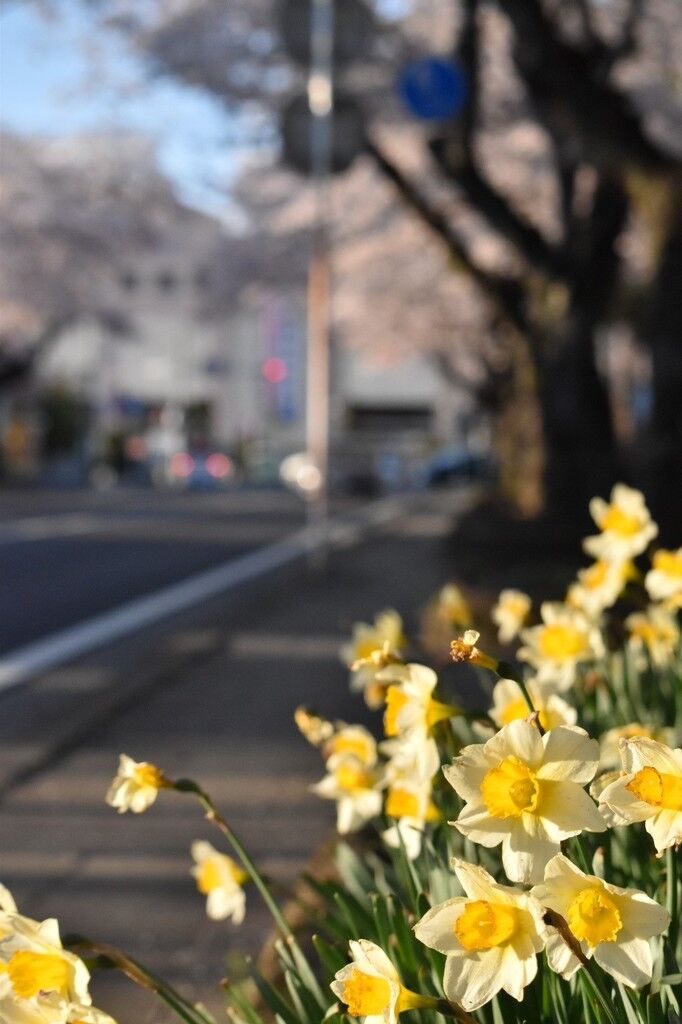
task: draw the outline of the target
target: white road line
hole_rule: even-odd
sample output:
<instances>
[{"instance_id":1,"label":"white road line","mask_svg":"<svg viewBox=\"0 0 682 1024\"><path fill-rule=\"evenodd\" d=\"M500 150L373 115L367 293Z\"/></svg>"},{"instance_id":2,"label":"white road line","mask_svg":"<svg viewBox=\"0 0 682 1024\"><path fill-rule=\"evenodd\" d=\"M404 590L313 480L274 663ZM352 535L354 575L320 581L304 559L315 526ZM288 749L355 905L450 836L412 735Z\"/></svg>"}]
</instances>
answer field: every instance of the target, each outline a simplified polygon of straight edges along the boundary
<instances>
[{"instance_id":1,"label":"white road line","mask_svg":"<svg viewBox=\"0 0 682 1024\"><path fill-rule=\"evenodd\" d=\"M98 521L96 517L88 513L71 513L54 516L38 516L0 522L0 543L14 544L20 541L31 541L48 539L52 537L71 536L90 532L98 527Z\"/></svg>"},{"instance_id":2,"label":"white road line","mask_svg":"<svg viewBox=\"0 0 682 1024\"><path fill-rule=\"evenodd\" d=\"M303 528L280 541L208 570L146 596L132 600L119 607L10 652L0 659L0 691L21 683L38 674L175 614L298 560L328 542L333 546L357 543L369 526L376 526L397 516L405 508L403 500L388 497L364 508L361 522L347 523L331 521Z\"/></svg>"}]
</instances>

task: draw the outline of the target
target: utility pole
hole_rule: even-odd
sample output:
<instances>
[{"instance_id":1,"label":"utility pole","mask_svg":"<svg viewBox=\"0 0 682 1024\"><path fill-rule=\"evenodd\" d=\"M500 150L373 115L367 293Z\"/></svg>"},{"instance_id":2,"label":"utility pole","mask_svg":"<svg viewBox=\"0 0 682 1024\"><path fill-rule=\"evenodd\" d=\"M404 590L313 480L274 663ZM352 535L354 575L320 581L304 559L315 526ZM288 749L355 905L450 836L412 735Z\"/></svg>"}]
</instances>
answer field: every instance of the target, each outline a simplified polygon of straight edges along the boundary
<instances>
[{"instance_id":1,"label":"utility pole","mask_svg":"<svg viewBox=\"0 0 682 1024\"><path fill-rule=\"evenodd\" d=\"M312 180L315 197L315 218L308 278L306 412L306 446L308 458L319 472L319 486L310 492L307 502L308 523L323 524L328 510L329 428L330 410L331 287L330 214L333 96L334 0L312 0L310 26L311 56L307 88L307 95L310 112L310 148L312 159ZM322 568L327 560L324 545L316 556L315 567Z\"/></svg>"}]
</instances>

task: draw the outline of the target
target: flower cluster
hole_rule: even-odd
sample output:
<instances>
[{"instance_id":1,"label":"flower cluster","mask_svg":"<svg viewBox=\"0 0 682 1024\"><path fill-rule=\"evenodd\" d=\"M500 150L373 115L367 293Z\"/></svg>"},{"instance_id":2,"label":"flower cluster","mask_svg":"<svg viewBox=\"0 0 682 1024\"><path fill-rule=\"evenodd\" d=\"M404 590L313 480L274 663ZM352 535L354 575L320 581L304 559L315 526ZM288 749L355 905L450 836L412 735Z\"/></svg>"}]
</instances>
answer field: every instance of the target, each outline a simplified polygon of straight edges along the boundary
<instances>
[{"instance_id":1,"label":"flower cluster","mask_svg":"<svg viewBox=\"0 0 682 1024\"><path fill-rule=\"evenodd\" d=\"M449 620L451 661L491 671L497 676L488 713L466 714L452 701L434 695L440 685L435 672L424 664L395 662L378 668L372 681L383 688L385 739L374 762L373 793L386 792L377 834L397 860L412 861L423 892L443 887L442 875L433 876L422 846L429 835L433 857L437 850L462 850L450 859L461 894L436 902L413 925L416 942L445 956L441 998L404 988L400 973L386 951L369 939L351 939L351 962L337 971L331 988L350 1015L391 1023L404 1008L434 1008L463 1020L503 992L521 1002L538 975L538 956L543 953L550 971L571 986L586 971L608 1021L609 988L592 973L592 960L615 983L636 990L650 984L665 1006L678 999L653 979L662 969L674 981L678 923L670 919L678 904L675 851L682 844L682 750L675 747L676 727L664 723L655 701L646 701L639 674L672 670L681 655L677 612L682 607L682 549L654 551L647 572L636 565L658 533L641 494L617 484L609 501L594 499L589 508L600 533L585 540L584 547L597 561L580 571L563 601L544 602L533 624L531 597L518 590L502 591L491 615L501 644L521 640L516 659L527 666L526 674L492 656L480 645L480 633L471 627L471 616L461 601L452 603L458 615ZM667 890L668 909L645 890L619 882L632 876L627 833L614 841L607 836L643 821L658 856L670 854L663 877L653 884ZM428 605L431 639L434 621L445 622L444 595L460 595L456 588L444 588ZM612 624L627 636L626 653L614 649L605 613L612 610ZM557 1019L572 1021L565 1007L579 990L556 994ZM679 705L680 675L665 686L674 715ZM646 709L654 720L628 720L628 711ZM660 967L661 937L668 933L665 967ZM458 842L442 832L445 818L460 837ZM654 867L636 873L642 879L656 879ZM618 862L615 879L609 879L604 866ZM599 739L589 734L612 719ZM467 729L484 742L466 742ZM628 1002L627 1019L640 1019Z\"/></svg>"},{"instance_id":2,"label":"flower cluster","mask_svg":"<svg viewBox=\"0 0 682 1024\"><path fill-rule=\"evenodd\" d=\"M419 1011L423 1023L449 1017L463 1024L575 1024L673 1024L682 1011L678 854L682 841L682 665L678 616L682 608L682 549L650 549L659 532L640 493L618 484L607 501L595 498L589 507L599 531L583 543L594 563L579 571L562 601L542 602L535 616L530 596L516 590L503 590L491 614L501 644L519 643L513 663L491 655L460 590L449 583L430 601L414 641L397 611L388 610L357 626L341 655L368 707L383 711L383 736L378 739L363 725L333 720L302 706L295 713L296 726L321 755L325 775L311 789L335 804L338 833L358 833L352 844L338 843L332 881L310 879L321 933L313 938L321 964L314 967L249 853L199 785L189 779L171 780L158 766L123 755L105 800L120 813L147 811L163 791L195 798L236 859L202 839L192 843L189 869L211 919L242 922L246 907L244 886L250 879L270 911L282 941L275 944L285 983L279 988L248 967L270 1011L266 1018L237 984L224 986L233 1024L318 1024L343 1014L377 1024L395 1024L402 1012ZM8 893L0 889L0 1023L5 1024L114 1024L90 1004L88 968L75 953L62 947L56 921L37 923L19 915ZM212 1024L213 1017L115 950L90 948L159 995L185 1023ZM448 692L463 669L478 671L483 707L467 709L465 697ZM448 650L451 664L440 676L426 661L441 664Z\"/></svg>"}]
</instances>

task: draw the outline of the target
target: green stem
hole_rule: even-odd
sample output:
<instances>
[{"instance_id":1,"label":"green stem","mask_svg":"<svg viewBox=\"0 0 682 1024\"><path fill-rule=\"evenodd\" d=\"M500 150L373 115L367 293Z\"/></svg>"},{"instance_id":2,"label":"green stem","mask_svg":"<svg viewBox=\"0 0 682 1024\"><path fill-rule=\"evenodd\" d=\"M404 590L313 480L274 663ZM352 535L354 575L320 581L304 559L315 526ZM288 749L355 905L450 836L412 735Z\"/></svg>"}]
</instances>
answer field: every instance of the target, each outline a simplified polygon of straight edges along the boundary
<instances>
[{"instance_id":1,"label":"green stem","mask_svg":"<svg viewBox=\"0 0 682 1024\"><path fill-rule=\"evenodd\" d=\"M93 942L81 936L66 936L63 941L65 948L83 950L95 955L94 966L105 969L114 969L120 971L135 984L152 992L175 1012L177 1016L188 1024L211 1024L211 1020L198 1009L183 998L178 992L165 982L157 978L138 963L117 949L107 945Z\"/></svg>"},{"instance_id":2,"label":"green stem","mask_svg":"<svg viewBox=\"0 0 682 1024\"><path fill-rule=\"evenodd\" d=\"M198 786L193 780L183 779L174 782L172 788L179 792L190 793L197 797L205 813L207 820L213 823L223 835L239 858L244 868L258 890L275 923L292 951L299 971L311 990L314 991L322 1006L326 1005L326 999L314 974L290 927L261 874L242 843L218 811L209 795Z\"/></svg>"},{"instance_id":3,"label":"green stem","mask_svg":"<svg viewBox=\"0 0 682 1024\"><path fill-rule=\"evenodd\" d=\"M200 787L190 780L182 780L175 784L175 788L181 791L194 793L197 797L206 814L207 819L215 825L227 840L239 858L243 866L261 895L277 926L285 937L290 941L294 938L292 931L256 866L243 845L236 835L216 809L210 797Z\"/></svg>"},{"instance_id":4,"label":"green stem","mask_svg":"<svg viewBox=\"0 0 682 1024\"><path fill-rule=\"evenodd\" d=\"M591 960L584 968L584 976L589 985L601 1006L610 1024L622 1024L615 1015L608 996L604 991L601 982L598 978L597 970Z\"/></svg>"},{"instance_id":5,"label":"green stem","mask_svg":"<svg viewBox=\"0 0 682 1024\"><path fill-rule=\"evenodd\" d=\"M669 846L666 852L666 906L671 918L668 933L668 944L671 962L670 973L675 973L678 967L677 960L677 949L679 922L678 895L678 876L677 853L674 846Z\"/></svg>"},{"instance_id":6,"label":"green stem","mask_svg":"<svg viewBox=\"0 0 682 1024\"><path fill-rule=\"evenodd\" d=\"M506 662L499 662L497 672L500 677L513 680L520 687L522 694L531 713L532 714L536 713L536 709L531 698L522 676L513 666ZM539 720L537 724L540 729Z\"/></svg>"}]
</instances>

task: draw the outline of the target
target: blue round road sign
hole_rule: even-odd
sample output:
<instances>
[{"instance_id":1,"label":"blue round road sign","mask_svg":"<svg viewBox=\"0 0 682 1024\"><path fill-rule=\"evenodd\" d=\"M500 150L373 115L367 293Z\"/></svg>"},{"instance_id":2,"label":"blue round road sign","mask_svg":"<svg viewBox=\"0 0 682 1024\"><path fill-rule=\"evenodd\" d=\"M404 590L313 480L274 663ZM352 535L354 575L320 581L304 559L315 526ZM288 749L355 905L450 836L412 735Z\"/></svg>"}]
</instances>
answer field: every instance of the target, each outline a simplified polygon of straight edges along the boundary
<instances>
[{"instance_id":1,"label":"blue round road sign","mask_svg":"<svg viewBox=\"0 0 682 1024\"><path fill-rule=\"evenodd\" d=\"M397 89L403 101L412 114L423 120L443 120L454 116L461 110L467 100L467 83L465 74L455 62L439 57L428 57L410 63L401 72L397 82Z\"/></svg>"}]
</instances>

